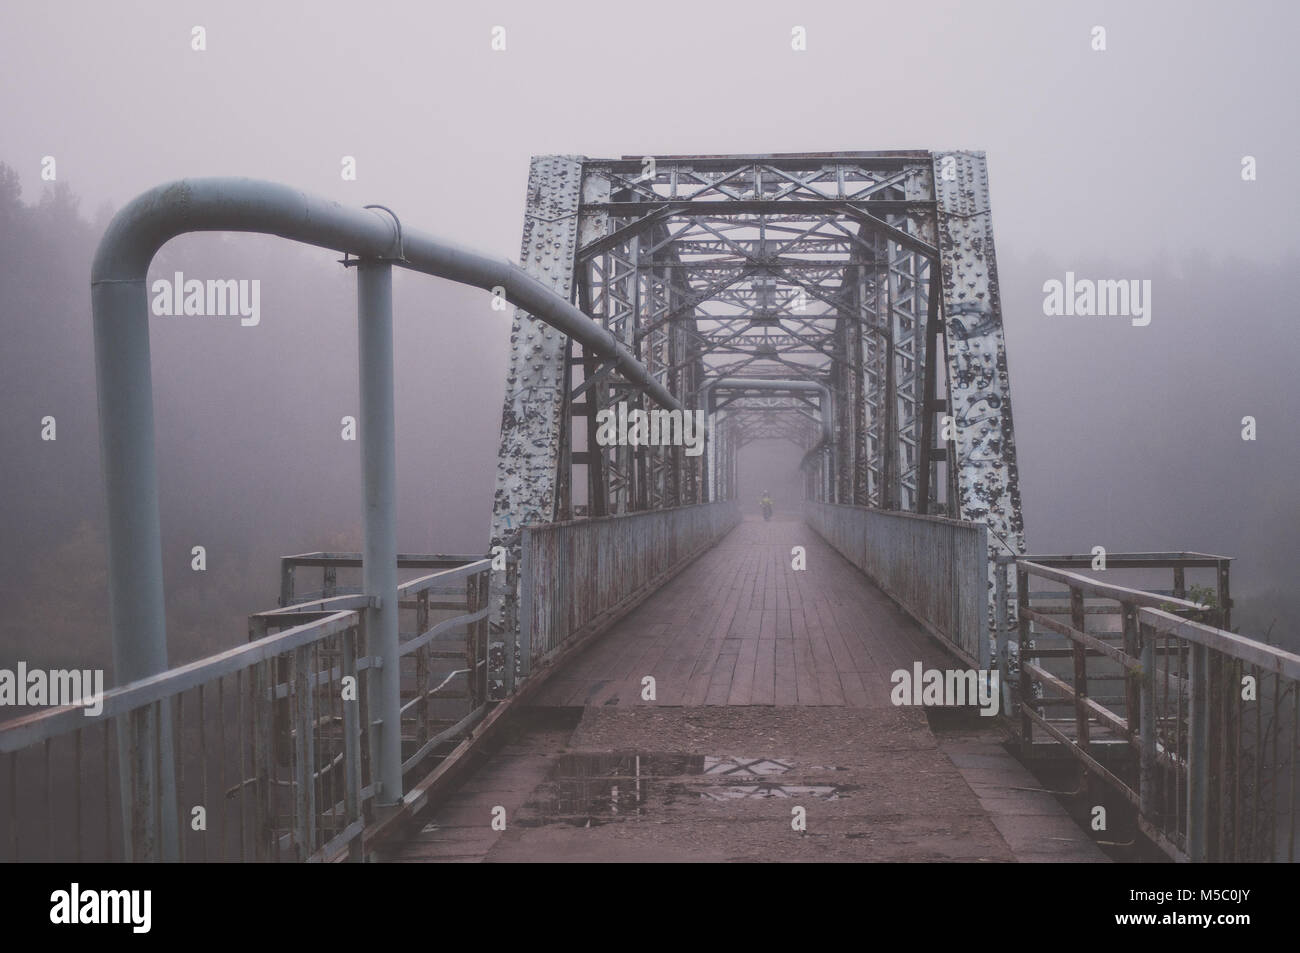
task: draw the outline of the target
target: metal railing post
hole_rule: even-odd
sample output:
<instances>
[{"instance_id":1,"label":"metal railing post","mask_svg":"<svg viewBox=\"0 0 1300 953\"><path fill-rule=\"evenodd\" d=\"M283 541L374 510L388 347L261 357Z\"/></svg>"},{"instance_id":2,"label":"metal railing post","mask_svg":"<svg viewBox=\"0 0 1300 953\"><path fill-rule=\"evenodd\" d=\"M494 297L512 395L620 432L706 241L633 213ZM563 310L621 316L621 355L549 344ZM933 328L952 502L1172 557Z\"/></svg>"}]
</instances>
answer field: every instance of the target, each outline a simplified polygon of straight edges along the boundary
<instances>
[{"instance_id":1,"label":"metal railing post","mask_svg":"<svg viewBox=\"0 0 1300 953\"><path fill-rule=\"evenodd\" d=\"M372 747L374 775L380 786L375 802L381 807L399 804L402 794L402 776L395 494L395 430L392 305L392 265L386 261L364 258L357 266L361 450L364 504L363 588L366 595L379 601L365 612L370 654L383 659L379 670L370 669L370 714L375 741Z\"/></svg>"},{"instance_id":2,"label":"metal railing post","mask_svg":"<svg viewBox=\"0 0 1300 953\"><path fill-rule=\"evenodd\" d=\"M295 583L295 566L290 560L281 558L281 577L279 607L286 607L293 604Z\"/></svg>"},{"instance_id":3,"label":"metal railing post","mask_svg":"<svg viewBox=\"0 0 1300 953\"><path fill-rule=\"evenodd\" d=\"M521 558L518 570L517 584L520 592L519 606L517 654L507 637L507 657L505 661L507 676L507 692L513 692L518 676L527 677L531 671L532 645L532 627L534 611L532 596L532 531L525 526L521 533Z\"/></svg>"},{"instance_id":4,"label":"metal railing post","mask_svg":"<svg viewBox=\"0 0 1300 953\"><path fill-rule=\"evenodd\" d=\"M1090 726L1088 705L1087 660L1086 647L1073 636L1070 640L1072 653L1076 743L1085 754L1090 753ZM1086 633L1086 619L1083 594L1078 587L1071 585L1069 590L1071 627L1080 633ZM1086 797L1090 797L1091 774L1081 762L1079 770L1081 789Z\"/></svg>"},{"instance_id":5,"label":"metal railing post","mask_svg":"<svg viewBox=\"0 0 1300 953\"><path fill-rule=\"evenodd\" d=\"M1021 737L1022 755L1027 761L1032 755L1033 733L1033 722L1029 713L1032 709L1033 696L1032 679L1027 667L1029 648L1031 623L1026 611L1029 607L1029 574L1018 562L1013 564L1016 568L1017 590L1017 621L1018 625L1017 646L1019 669L1017 692L1021 712Z\"/></svg>"},{"instance_id":6,"label":"metal railing post","mask_svg":"<svg viewBox=\"0 0 1300 953\"><path fill-rule=\"evenodd\" d=\"M1156 669L1155 632L1150 626L1138 623L1138 634L1141 645L1140 651L1141 671L1139 686L1139 725L1140 739L1139 792L1139 811L1142 816L1153 823L1157 822L1156 814L1158 809L1156 750ZM1124 606L1124 612L1137 614L1136 607Z\"/></svg>"},{"instance_id":7,"label":"metal railing post","mask_svg":"<svg viewBox=\"0 0 1300 953\"><path fill-rule=\"evenodd\" d=\"M1186 852L1191 862L1207 861L1207 808L1209 749L1209 707L1208 648L1193 642L1190 646L1190 701L1187 761L1187 821Z\"/></svg>"},{"instance_id":8,"label":"metal railing post","mask_svg":"<svg viewBox=\"0 0 1300 953\"><path fill-rule=\"evenodd\" d=\"M357 684L358 628L352 625L342 633L341 646L341 671L345 678L351 677L358 693L343 705L344 803L345 820L348 826L362 818L361 709L361 701ZM361 837L354 837L349 844L349 859L353 862L361 862L365 856Z\"/></svg>"},{"instance_id":9,"label":"metal railing post","mask_svg":"<svg viewBox=\"0 0 1300 953\"><path fill-rule=\"evenodd\" d=\"M288 689L292 694L292 721L295 733L293 753L294 784L293 835L298 861L309 858L316 848L317 816L316 785L317 781L317 752L315 748L316 704L312 665L314 645L304 645L293 651L292 658L292 676L286 679Z\"/></svg>"}]
</instances>

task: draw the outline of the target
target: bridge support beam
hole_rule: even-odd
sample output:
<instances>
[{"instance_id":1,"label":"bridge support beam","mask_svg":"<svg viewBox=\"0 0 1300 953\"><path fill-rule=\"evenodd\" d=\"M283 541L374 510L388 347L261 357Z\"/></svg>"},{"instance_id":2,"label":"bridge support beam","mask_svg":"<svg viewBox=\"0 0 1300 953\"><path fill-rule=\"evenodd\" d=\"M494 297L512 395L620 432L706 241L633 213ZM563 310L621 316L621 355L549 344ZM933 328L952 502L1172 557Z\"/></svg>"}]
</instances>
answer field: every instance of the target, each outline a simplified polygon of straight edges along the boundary
<instances>
[{"instance_id":1,"label":"bridge support beam","mask_svg":"<svg viewBox=\"0 0 1300 953\"><path fill-rule=\"evenodd\" d=\"M381 667L369 669L369 691L371 723L371 749L376 755L376 778L381 784L376 803L381 807L399 804L402 794L400 703L400 670L397 577L394 362L392 299L392 266L383 260L365 259L357 267L360 415L364 526L363 589L376 603L365 612L367 654L382 659Z\"/></svg>"}]
</instances>

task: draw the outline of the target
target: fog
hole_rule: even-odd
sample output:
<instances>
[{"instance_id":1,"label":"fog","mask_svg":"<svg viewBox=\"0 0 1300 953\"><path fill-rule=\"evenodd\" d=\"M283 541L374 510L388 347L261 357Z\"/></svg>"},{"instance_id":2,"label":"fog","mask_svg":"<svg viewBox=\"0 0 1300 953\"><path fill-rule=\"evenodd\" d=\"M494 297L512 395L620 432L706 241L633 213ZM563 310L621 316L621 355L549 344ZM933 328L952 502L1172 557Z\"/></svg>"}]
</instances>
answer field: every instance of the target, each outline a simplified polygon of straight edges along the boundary
<instances>
[{"instance_id":1,"label":"fog","mask_svg":"<svg viewBox=\"0 0 1300 953\"><path fill-rule=\"evenodd\" d=\"M1291 47L1300 13L1287 3L985 4L775 3L621 5L496 3L484 10L409 3L116 3L6 6L0 13L0 161L11 167L0 210L0 539L0 664L106 663L109 648L89 292L89 261L109 213L154 184L189 175L245 175L282 182L350 204L385 203L410 224L502 257L517 257L530 154L622 155L957 148L987 152L1028 548L1036 552L1190 549L1234 556L1233 587L1243 628L1294 643L1300 604L1291 592L1300 520L1293 483L1300 412L1294 280L1300 260L1293 164L1300 147L1293 97L1300 75ZM328 253L265 237L202 235L169 242L149 274L261 279L261 320L151 319L170 648L175 662L242 641L245 615L275 604L278 555L359 546L361 501L358 444L339 440L340 418L357 412L355 278ZM509 320L483 293L414 274L395 275L400 548L480 553L487 545ZM1151 280L1152 322L1043 315L1043 282L1066 275ZM797 450L756 446L742 458L742 499L783 484L758 473L797 468ZM206 546L209 571L191 572L188 552ZM791 26L807 28L808 50L790 50ZM57 441L40 440L42 416L57 417ZM1258 440L1240 439L1244 415L1258 418ZM491 28L506 27L506 50L490 50ZM1093 26L1106 27L1107 50L1090 49ZM1258 180L1242 181L1241 162L1255 156ZM341 179L343 156L356 158L357 180ZM190 48L194 26L206 29L206 50ZM45 156L56 160L56 181L41 179Z\"/></svg>"}]
</instances>

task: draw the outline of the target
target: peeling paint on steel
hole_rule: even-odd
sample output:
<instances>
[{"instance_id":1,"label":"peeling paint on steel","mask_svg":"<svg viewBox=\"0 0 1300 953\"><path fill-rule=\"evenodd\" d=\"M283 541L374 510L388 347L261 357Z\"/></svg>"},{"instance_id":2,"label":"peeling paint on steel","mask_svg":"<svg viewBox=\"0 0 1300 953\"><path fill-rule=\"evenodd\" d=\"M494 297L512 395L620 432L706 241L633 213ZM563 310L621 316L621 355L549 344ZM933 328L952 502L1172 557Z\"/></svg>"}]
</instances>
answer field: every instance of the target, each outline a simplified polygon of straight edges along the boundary
<instances>
[{"instance_id":1,"label":"peeling paint on steel","mask_svg":"<svg viewBox=\"0 0 1300 953\"><path fill-rule=\"evenodd\" d=\"M985 523L989 528L989 553L1025 551L1006 352L995 257L985 155L979 152L934 153L933 164L938 207L948 385L957 434L955 442L960 518ZM993 629L996 565L989 559L989 629ZM1015 607L1015 582L1012 578L1007 602ZM949 156L952 160L945 179L944 161Z\"/></svg>"},{"instance_id":2,"label":"peeling paint on steel","mask_svg":"<svg viewBox=\"0 0 1300 953\"><path fill-rule=\"evenodd\" d=\"M564 411L566 335L516 308L510 338L510 350L493 507L491 547L504 546L512 559L518 559L521 524L553 521ZM584 158L577 156L539 156L532 159L520 261L526 272L562 296L571 297ZM515 614L516 593L507 589L504 572L493 573L493 621L506 629L510 643L517 624Z\"/></svg>"}]
</instances>

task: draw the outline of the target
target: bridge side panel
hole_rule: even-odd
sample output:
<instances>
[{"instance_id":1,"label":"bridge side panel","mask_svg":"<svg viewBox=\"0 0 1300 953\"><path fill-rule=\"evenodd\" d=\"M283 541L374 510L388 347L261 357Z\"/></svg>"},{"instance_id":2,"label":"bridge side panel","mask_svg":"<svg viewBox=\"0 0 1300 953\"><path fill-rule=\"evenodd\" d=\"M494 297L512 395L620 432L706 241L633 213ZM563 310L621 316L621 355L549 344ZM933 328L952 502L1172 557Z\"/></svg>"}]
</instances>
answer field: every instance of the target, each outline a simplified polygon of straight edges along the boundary
<instances>
[{"instance_id":1,"label":"bridge side panel","mask_svg":"<svg viewBox=\"0 0 1300 953\"><path fill-rule=\"evenodd\" d=\"M950 404L956 425L955 462L959 503L958 518L987 524L990 554L1025 551L1004 331L1001 311L985 157L982 152L952 152L933 154L939 230L938 241L942 271L944 336ZM989 627L994 626L996 564L989 560ZM1010 591L1008 601L1014 608L1016 592Z\"/></svg>"},{"instance_id":2,"label":"bridge side panel","mask_svg":"<svg viewBox=\"0 0 1300 953\"><path fill-rule=\"evenodd\" d=\"M491 547L504 546L515 561L520 555L520 525L554 521L565 409L567 337L518 308L512 326L491 528ZM527 273L561 296L571 298L574 274L583 159L576 156L540 156L532 158L520 260ZM512 652L517 622L515 587L507 584L506 572L492 573L493 621L504 628L508 650Z\"/></svg>"}]
</instances>

